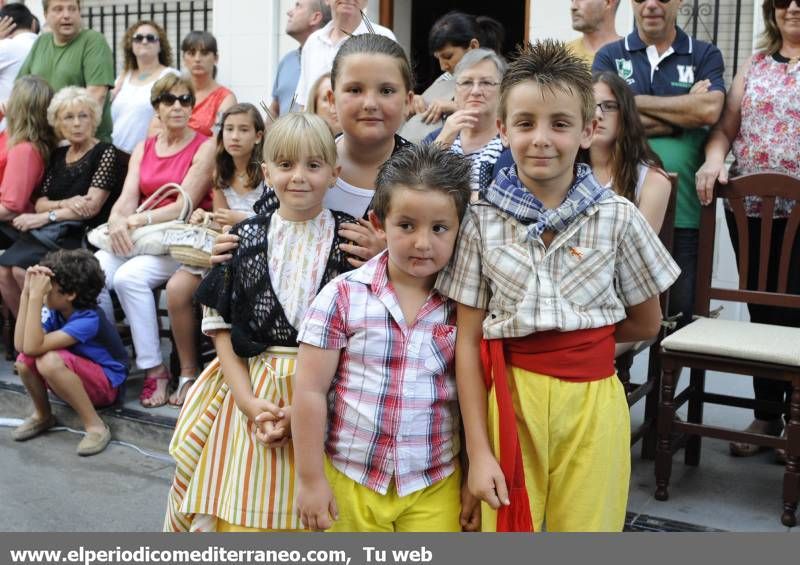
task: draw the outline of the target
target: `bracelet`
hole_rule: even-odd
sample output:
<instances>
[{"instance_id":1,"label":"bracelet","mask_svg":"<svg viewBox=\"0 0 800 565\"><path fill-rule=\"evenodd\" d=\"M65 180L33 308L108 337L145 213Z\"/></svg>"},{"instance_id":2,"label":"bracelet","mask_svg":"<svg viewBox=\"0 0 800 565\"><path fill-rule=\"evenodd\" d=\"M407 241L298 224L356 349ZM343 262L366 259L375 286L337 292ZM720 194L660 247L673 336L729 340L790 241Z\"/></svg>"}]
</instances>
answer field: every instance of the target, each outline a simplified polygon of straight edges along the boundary
<instances>
[{"instance_id":1,"label":"bracelet","mask_svg":"<svg viewBox=\"0 0 800 565\"><path fill-rule=\"evenodd\" d=\"M148 212L145 215L146 222L145 225L152 225L153 221L152 213Z\"/></svg>"}]
</instances>

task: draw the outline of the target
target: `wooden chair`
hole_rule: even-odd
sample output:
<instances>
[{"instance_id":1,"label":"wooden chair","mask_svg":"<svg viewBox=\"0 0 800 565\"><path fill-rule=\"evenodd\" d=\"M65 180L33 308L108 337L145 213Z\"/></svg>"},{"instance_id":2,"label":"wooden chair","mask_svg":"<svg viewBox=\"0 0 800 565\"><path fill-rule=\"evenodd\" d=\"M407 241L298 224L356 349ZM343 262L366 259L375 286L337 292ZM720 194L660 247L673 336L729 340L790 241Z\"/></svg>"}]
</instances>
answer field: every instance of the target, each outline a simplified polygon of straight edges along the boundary
<instances>
[{"instance_id":1,"label":"wooden chair","mask_svg":"<svg viewBox=\"0 0 800 565\"><path fill-rule=\"evenodd\" d=\"M669 305L669 288L660 295L661 312L664 317L660 331L653 341L638 343L631 349L619 355L615 361L618 376L625 389L629 408L645 398L644 421L631 434L631 446L642 439L642 457L646 459L654 459L656 450L656 420L661 378L660 350L662 341L676 326L676 322L668 317ZM670 174L670 180L672 184L670 196L659 236L660 241L671 254L673 249L675 212L677 189L677 175ZM632 382L630 371L636 356L644 351L649 351L648 367L644 382L638 383Z\"/></svg>"},{"instance_id":2,"label":"wooden chair","mask_svg":"<svg viewBox=\"0 0 800 565\"><path fill-rule=\"evenodd\" d=\"M798 228L800 221L800 206L795 206L788 220L781 249L776 291L766 289L775 197L797 198L800 193L800 179L779 173L763 173L742 176L729 181L728 185L716 185L713 203L703 208L701 216L695 310L697 319L663 340L661 356L663 370L658 419L658 438L655 471L657 500L667 500L673 453L679 442L671 436L676 432L686 435L685 463L698 466L702 436L786 449L787 459L784 474L782 524L795 527L800 481L800 328L786 327L710 318L710 301L714 299L800 309L800 295L786 293L791 258L800 255ZM761 377L791 382L792 390L784 438L735 430L703 424L703 404L708 403L747 408L759 407L785 413L786 407L782 404L704 392L705 370ZM730 201L737 226L739 252L739 289L712 288L712 272L715 238L717 197ZM747 289L748 250L748 226L743 200L746 195L757 195L763 199L757 289ZM692 368L689 386L675 396L676 378L683 366ZM675 410L687 401L689 406L687 423L675 419Z\"/></svg>"}]
</instances>

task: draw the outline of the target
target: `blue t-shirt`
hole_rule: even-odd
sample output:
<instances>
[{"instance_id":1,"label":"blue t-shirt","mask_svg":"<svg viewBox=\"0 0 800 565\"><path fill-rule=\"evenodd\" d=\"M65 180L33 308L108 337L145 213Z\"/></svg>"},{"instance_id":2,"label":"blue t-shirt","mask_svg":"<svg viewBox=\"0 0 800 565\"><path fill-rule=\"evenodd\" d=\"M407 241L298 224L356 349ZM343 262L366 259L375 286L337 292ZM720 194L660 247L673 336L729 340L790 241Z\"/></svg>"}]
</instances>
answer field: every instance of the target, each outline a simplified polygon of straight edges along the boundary
<instances>
[{"instance_id":1,"label":"blue t-shirt","mask_svg":"<svg viewBox=\"0 0 800 565\"><path fill-rule=\"evenodd\" d=\"M116 388L127 379L129 363L127 352L116 329L107 319L101 309L88 310L75 310L67 321L57 310L47 309L47 316L42 325L45 332L64 331L78 342L67 349L72 353L90 360L100 365L112 386Z\"/></svg>"},{"instance_id":2,"label":"blue t-shirt","mask_svg":"<svg viewBox=\"0 0 800 565\"><path fill-rule=\"evenodd\" d=\"M300 50L296 49L286 54L279 63L272 89L272 98L279 100L280 111L280 115L285 115L291 110L290 105L295 93L301 71Z\"/></svg>"},{"instance_id":3,"label":"blue t-shirt","mask_svg":"<svg viewBox=\"0 0 800 565\"><path fill-rule=\"evenodd\" d=\"M721 52L712 44L694 39L676 27L676 37L670 48L659 56L654 47L646 45L636 31L622 39L603 46L596 54L592 68L593 72L612 71L625 80L636 95L669 96L686 95L697 81L708 79L711 83L709 90L725 92L724 73L724 64ZM650 145L662 160L665 170L678 174L678 189L675 227L695 229L699 226L700 204L696 194L694 175L705 160L704 147L707 135L706 127L683 131L674 136L650 138Z\"/></svg>"}]
</instances>

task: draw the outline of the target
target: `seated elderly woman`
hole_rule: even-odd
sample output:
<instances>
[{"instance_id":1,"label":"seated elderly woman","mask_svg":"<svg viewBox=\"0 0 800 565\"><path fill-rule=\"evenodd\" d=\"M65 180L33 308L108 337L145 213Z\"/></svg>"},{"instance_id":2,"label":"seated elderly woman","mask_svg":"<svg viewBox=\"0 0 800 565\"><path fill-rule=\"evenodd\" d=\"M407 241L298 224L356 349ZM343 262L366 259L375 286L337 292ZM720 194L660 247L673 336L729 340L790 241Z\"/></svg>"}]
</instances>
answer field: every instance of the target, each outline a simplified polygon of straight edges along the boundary
<instances>
[{"instance_id":1,"label":"seated elderly woman","mask_svg":"<svg viewBox=\"0 0 800 565\"><path fill-rule=\"evenodd\" d=\"M447 147L452 151L467 156L472 162L472 177L473 201L477 198L478 192L488 186L501 168L512 165L513 161L509 150L503 146L496 126L500 84L506 66L503 60L493 51L486 49L474 49L465 53L456 67L454 72L456 88L455 99L458 110L447 118L443 127L431 133L424 139L423 143L435 142Z\"/></svg>"},{"instance_id":2,"label":"seated elderly woman","mask_svg":"<svg viewBox=\"0 0 800 565\"><path fill-rule=\"evenodd\" d=\"M102 108L85 88L65 87L54 96L47 110L47 118L54 131L69 144L58 147L53 153L42 184L36 193L34 212L19 214L11 222L20 233L19 239L0 256L0 280L4 280L2 295L15 315L24 281L26 268L37 264L50 251L57 249L75 249L81 247L87 228L94 227L106 221L112 204L119 194L124 176L124 167L114 146L94 137L102 117Z\"/></svg>"},{"instance_id":3,"label":"seated elderly woman","mask_svg":"<svg viewBox=\"0 0 800 565\"><path fill-rule=\"evenodd\" d=\"M96 255L106 275L106 286L98 300L109 319L114 319L109 290L115 291L129 323L136 355L136 365L146 373L140 400L145 407L163 406L167 399L167 386L170 376L161 355L156 306L152 290L165 283L180 265L168 255L141 255L127 257L134 250L130 232L140 227L173 220L179 215L182 205L181 196L168 198L152 211L136 214L136 206L166 183L175 182L181 184L194 204L210 210L210 192L215 146L213 141L189 128L189 121L195 101L193 85L189 79L170 74L158 80L151 90L151 102L161 123L160 133L137 144L132 154L121 195L109 213L108 231L113 252L99 250Z\"/></svg>"}]
</instances>

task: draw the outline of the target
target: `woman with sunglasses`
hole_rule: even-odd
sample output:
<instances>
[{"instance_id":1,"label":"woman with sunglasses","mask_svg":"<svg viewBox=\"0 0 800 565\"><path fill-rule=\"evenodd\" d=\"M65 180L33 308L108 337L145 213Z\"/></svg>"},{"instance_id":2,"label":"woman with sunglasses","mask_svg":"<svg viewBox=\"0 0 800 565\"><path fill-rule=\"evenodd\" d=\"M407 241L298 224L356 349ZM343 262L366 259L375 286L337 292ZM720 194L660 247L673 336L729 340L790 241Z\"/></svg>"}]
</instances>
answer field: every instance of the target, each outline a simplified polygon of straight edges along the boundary
<instances>
[{"instance_id":1,"label":"woman with sunglasses","mask_svg":"<svg viewBox=\"0 0 800 565\"><path fill-rule=\"evenodd\" d=\"M115 291L130 326L138 367L146 373L140 400L144 407L162 406L167 400L167 386L170 376L161 355L156 306L152 290L164 284L180 265L169 256L139 255L127 258L133 247L130 233L138 227L174 220L180 212L182 205L181 197L166 198L152 211L136 213L137 206L166 183L175 182L181 184L193 202L208 210L211 206L210 192L215 150L214 142L189 127L195 95L192 83L188 78L169 74L155 82L151 92L151 104L161 125L159 133L137 144L131 156L128 171L121 194L109 214L108 229L113 252L99 250L96 255L106 275L106 285L97 300L110 321L114 319L109 289Z\"/></svg>"},{"instance_id":2,"label":"woman with sunglasses","mask_svg":"<svg viewBox=\"0 0 800 565\"><path fill-rule=\"evenodd\" d=\"M111 107L113 126L112 138L114 145L122 151L130 155L136 145L147 137L148 127L155 114L150 103L150 92L155 81L170 73L178 73L177 69L171 68L173 61L172 49L162 27L151 21L139 21L128 29L122 43L124 55L124 66L122 74L118 77L112 93L113 99Z\"/></svg>"},{"instance_id":3,"label":"woman with sunglasses","mask_svg":"<svg viewBox=\"0 0 800 565\"><path fill-rule=\"evenodd\" d=\"M800 176L800 144L797 137L800 109L800 0L764 0L762 7L764 27L760 48L735 75L721 119L711 132L705 151L706 161L696 174L696 190L701 203L707 206L711 201L715 182L727 183L728 178L744 174L771 171ZM797 201L778 197L775 202L768 276L768 290L774 290L778 273L778 262L788 219ZM747 289L753 289L757 286L760 257L760 249L756 239L761 230L761 200L755 196L744 200L750 238ZM749 304L750 321L783 326L800 327L800 310ZM754 377L755 400L774 402L788 407L791 390L790 383ZM747 431L778 436L784 427L781 410L756 409ZM800 264L796 260L789 270L787 292L800 295ZM736 456L750 456L759 452L759 446L742 442L731 442L729 451ZM726 219L734 249L738 257L738 237L733 213L726 208ZM729 152L733 153L734 160L730 172L724 163ZM785 454L782 450L777 453L778 461L785 461ZM795 249L800 243L800 235L796 235Z\"/></svg>"}]
</instances>

